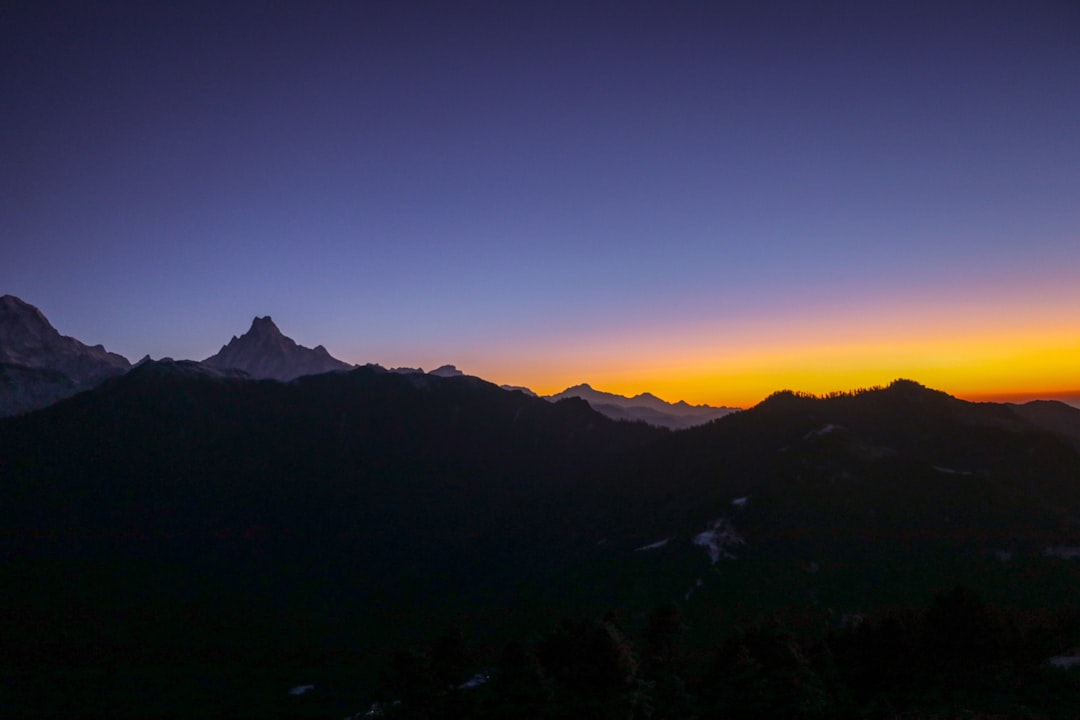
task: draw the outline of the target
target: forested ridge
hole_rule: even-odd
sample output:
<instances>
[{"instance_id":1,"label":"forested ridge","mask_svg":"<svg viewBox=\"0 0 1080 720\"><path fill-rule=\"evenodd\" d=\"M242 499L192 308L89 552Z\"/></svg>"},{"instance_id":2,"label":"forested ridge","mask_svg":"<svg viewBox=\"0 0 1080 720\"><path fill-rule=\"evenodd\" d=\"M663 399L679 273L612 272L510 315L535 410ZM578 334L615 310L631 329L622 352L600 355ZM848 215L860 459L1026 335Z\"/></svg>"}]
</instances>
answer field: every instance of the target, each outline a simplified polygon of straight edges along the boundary
<instances>
[{"instance_id":1,"label":"forested ridge","mask_svg":"<svg viewBox=\"0 0 1080 720\"><path fill-rule=\"evenodd\" d=\"M688 623L677 604L664 605L633 621L612 610L600 618L567 618L532 639L511 641L484 666L459 628L452 628L428 645L397 652L382 674L381 700L371 708L372 716L416 720L447 718L494 720L585 717L613 720L720 720L842 718L1076 718L1080 712L1080 664L1070 668L1056 666L1070 661L1080 634L1080 607L1070 602L1048 612L1031 613L991 606L966 587L957 586L920 608L891 608L869 616L846 617L842 626L811 636L776 617L723 634ZM718 638L703 647L699 635Z\"/></svg>"}]
</instances>

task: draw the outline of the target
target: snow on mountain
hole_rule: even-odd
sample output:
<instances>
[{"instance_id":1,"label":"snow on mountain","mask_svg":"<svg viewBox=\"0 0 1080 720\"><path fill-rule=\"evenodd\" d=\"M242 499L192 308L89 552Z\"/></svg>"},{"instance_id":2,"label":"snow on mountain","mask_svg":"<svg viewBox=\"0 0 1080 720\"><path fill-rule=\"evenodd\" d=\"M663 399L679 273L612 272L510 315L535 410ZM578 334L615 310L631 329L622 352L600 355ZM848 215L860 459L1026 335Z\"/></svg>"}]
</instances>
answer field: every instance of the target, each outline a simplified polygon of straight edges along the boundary
<instances>
[{"instance_id":1,"label":"snow on mountain","mask_svg":"<svg viewBox=\"0 0 1080 720\"><path fill-rule=\"evenodd\" d=\"M431 371L428 374L441 377L459 377L466 374L459 370L454 365L448 364L435 369Z\"/></svg>"},{"instance_id":2,"label":"snow on mountain","mask_svg":"<svg viewBox=\"0 0 1080 720\"><path fill-rule=\"evenodd\" d=\"M72 337L62 336L37 308L12 295L4 295L0 300L0 416L14 415L43 408L80 391L94 387L107 378L126 372L131 366L128 360L120 355L106 351L102 345L88 346Z\"/></svg>"},{"instance_id":3,"label":"snow on mountain","mask_svg":"<svg viewBox=\"0 0 1080 720\"><path fill-rule=\"evenodd\" d=\"M80 387L90 387L110 376L125 372L130 366L130 362L122 356L105 350L102 345L88 346L72 337L62 336L49 322L39 309L11 295L4 295L0 300L0 363L37 369L59 371L71 378Z\"/></svg>"}]
</instances>

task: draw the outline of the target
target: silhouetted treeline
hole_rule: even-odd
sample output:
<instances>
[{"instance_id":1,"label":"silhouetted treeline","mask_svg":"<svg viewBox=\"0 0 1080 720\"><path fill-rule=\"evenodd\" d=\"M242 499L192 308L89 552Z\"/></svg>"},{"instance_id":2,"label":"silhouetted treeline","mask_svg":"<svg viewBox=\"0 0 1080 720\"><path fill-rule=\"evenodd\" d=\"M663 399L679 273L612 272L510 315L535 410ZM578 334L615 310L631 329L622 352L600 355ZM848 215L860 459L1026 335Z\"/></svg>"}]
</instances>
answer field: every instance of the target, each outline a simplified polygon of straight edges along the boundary
<instances>
[{"instance_id":1,"label":"silhouetted treeline","mask_svg":"<svg viewBox=\"0 0 1080 720\"><path fill-rule=\"evenodd\" d=\"M655 608L633 633L614 611L599 620L566 619L535 640L510 642L490 667L480 666L459 630L449 632L424 651L399 652L384 673L383 702L376 707L376 716L417 720L456 718L542 720L574 717L619 720L730 720L776 718L1080 718L1080 670L1053 667L1048 659L1068 652L1080 639L1080 611L1074 606L1039 614L992 608L965 587L957 587L921 609L898 608L870 617L847 618L845 626L813 639L786 629L780 621L770 621L729 634L707 652L689 651L688 636L709 629L688 627L676 605Z\"/></svg>"}]
</instances>

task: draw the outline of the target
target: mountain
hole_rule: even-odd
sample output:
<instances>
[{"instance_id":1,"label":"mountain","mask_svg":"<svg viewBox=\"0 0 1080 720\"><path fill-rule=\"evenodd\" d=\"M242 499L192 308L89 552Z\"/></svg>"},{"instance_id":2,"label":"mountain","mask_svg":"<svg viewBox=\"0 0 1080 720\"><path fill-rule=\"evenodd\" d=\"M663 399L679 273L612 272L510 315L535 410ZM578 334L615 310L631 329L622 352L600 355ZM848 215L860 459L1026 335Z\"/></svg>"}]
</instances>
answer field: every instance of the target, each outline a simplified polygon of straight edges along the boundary
<instances>
[{"instance_id":1,"label":"mountain","mask_svg":"<svg viewBox=\"0 0 1080 720\"><path fill-rule=\"evenodd\" d=\"M578 397L553 402L498 388L477 378L394 373L372 366L278 383L259 382L186 362L152 361L43 411L0 421L0 560L6 581L0 676L18 678L12 715L132 717L284 715L288 689L313 683L328 699L318 716L341 717L367 708L368 691L395 648L410 647L455 624L496 653L504 640L571 616L624 608L631 623L655 605L677 602L693 627L728 627L781 613L811 631L834 627L846 617L897 604L919 604L960 581L1009 606L1046 609L1071 600L1080 577L1080 563L1068 559L1080 545L1080 455L1063 432L1040 427L1006 405L968 403L905 380L878 389L820 398L781 391L755 407L679 433L609 420ZM695 640L704 647L716 637L699 631Z\"/></svg>"},{"instance_id":2,"label":"mountain","mask_svg":"<svg viewBox=\"0 0 1080 720\"><path fill-rule=\"evenodd\" d=\"M704 405L693 406L683 401L669 403L649 393L644 393L630 397L596 390L587 384L580 384L548 397L553 400L575 397L583 399L599 412L613 419L619 420L642 421L655 426L673 429L682 429L702 424L737 411L737 408L715 407Z\"/></svg>"},{"instance_id":3,"label":"mountain","mask_svg":"<svg viewBox=\"0 0 1080 720\"><path fill-rule=\"evenodd\" d=\"M71 337L61 335L37 308L11 295L4 295L0 300L0 416L22 413L40 408L98 384L106 378L126 372L130 367L128 360L117 354L108 352L101 345L88 346Z\"/></svg>"},{"instance_id":4,"label":"mountain","mask_svg":"<svg viewBox=\"0 0 1080 720\"><path fill-rule=\"evenodd\" d=\"M101 345L88 346L73 338L61 335L37 308L11 295L4 295L0 300L0 363L22 367L62 372L80 387L92 386L109 377L126 371L130 366L129 361L120 355L106 351Z\"/></svg>"},{"instance_id":5,"label":"mountain","mask_svg":"<svg viewBox=\"0 0 1080 720\"><path fill-rule=\"evenodd\" d=\"M216 354L202 361L206 365L213 368L242 370L257 379L273 379L286 382L302 376L351 369L352 365L332 357L322 345L311 348L304 347L282 334L270 317L254 318L250 330L239 338L235 336Z\"/></svg>"}]
</instances>

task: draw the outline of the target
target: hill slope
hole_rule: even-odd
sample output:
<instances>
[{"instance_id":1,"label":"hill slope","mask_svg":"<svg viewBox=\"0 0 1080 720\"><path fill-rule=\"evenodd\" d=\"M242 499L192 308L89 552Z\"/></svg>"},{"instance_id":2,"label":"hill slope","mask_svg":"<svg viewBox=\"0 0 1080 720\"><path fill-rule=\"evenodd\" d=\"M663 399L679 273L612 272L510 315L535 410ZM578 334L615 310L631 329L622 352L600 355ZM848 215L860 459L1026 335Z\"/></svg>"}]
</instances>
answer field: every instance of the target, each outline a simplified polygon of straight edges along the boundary
<instances>
[{"instance_id":1,"label":"hill slope","mask_svg":"<svg viewBox=\"0 0 1080 720\"><path fill-rule=\"evenodd\" d=\"M372 368L304 377L289 384L231 378L193 362L148 362L94 390L33 414L0 423L0 558L10 590L5 599L8 622L0 633L10 671L33 675L29 714L93 711L100 716L160 716L163 707L183 708L189 717L206 701L206 716L246 714L248 710L208 700L223 683L243 699L244 677L258 677L256 697L273 696L261 683L300 683L305 667L331 664L370 683L388 650L479 611L488 614L491 631L528 622L537 609L519 600L559 568L574 539L559 534L559 503L592 466L658 434L648 427L610 422L579 400L552 404L470 378L394 374ZM144 687L114 696L99 693L94 676L134 673ZM46 681L60 666L79 677L58 697Z\"/></svg>"}]
</instances>

